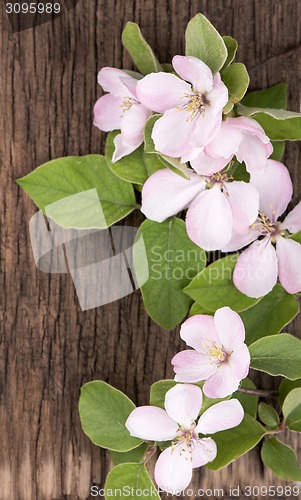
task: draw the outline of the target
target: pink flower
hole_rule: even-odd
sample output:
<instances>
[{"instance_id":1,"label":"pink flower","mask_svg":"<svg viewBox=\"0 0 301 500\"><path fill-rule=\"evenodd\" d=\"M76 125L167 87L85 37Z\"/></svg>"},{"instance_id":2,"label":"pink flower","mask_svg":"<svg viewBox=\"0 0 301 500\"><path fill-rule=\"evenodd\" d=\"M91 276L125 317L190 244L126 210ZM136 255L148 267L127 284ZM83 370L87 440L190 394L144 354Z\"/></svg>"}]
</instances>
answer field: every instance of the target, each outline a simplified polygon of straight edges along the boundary
<instances>
[{"instance_id":1,"label":"pink flower","mask_svg":"<svg viewBox=\"0 0 301 500\"><path fill-rule=\"evenodd\" d=\"M121 129L121 133L114 138L115 150L112 160L114 162L131 153L143 143L145 123L152 114L152 112L140 103L137 97L136 88L138 80L130 76L125 72L121 70L113 68L105 67L98 73L98 83L103 87L103 91L110 92L99 98L94 107L94 125L103 131L107 132Z\"/></svg>"},{"instance_id":2,"label":"pink flower","mask_svg":"<svg viewBox=\"0 0 301 500\"><path fill-rule=\"evenodd\" d=\"M171 157L181 157L190 153L195 147L199 147L209 142L220 126L222 118L222 111L228 99L228 90L222 81L219 72L214 77L208 66L203 62L195 57L175 56L172 62L175 70L181 78L169 73L160 72L148 75L137 83L137 95L141 102L148 108L156 112L165 114L155 124L152 134L156 149L160 152Z\"/></svg>"},{"instance_id":3,"label":"pink flower","mask_svg":"<svg viewBox=\"0 0 301 500\"><path fill-rule=\"evenodd\" d=\"M266 167L267 163L267 158L273 153L273 147L269 139L266 135L263 129L256 120L243 116L236 118L227 118L223 123L211 142L199 150L195 150L194 154L190 158L190 163L193 169L200 174L209 175L222 169L235 155L239 162L245 162L248 171L251 172Z\"/></svg>"},{"instance_id":4,"label":"pink flower","mask_svg":"<svg viewBox=\"0 0 301 500\"><path fill-rule=\"evenodd\" d=\"M212 438L199 437L199 435L213 434L220 431L235 427L241 423L244 415L243 409L239 401L235 399L218 403L212 406L198 418L202 405L203 398L201 389L197 386L185 384L178 384L166 393L165 402L165 410L157 407L147 406L137 408L129 415L126 426L131 435L145 440L156 441L172 441L172 445L165 449L158 458L155 468L155 481L161 489L175 495L182 491L190 484L193 469L206 464L215 459L217 452L216 444Z\"/></svg>"},{"instance_id":5,"label":"pink flower","mask_svg":"<svg viewBox=\"0 0 301 500\"><path fill-rule=\"evenodd\" d=\"M230 241L233 229L241 234L246 233L250 225L255 221L258 214L259 196L253 185L243 182L231 181L226 172L213 174L209 176L200 176L191 171L189 180L183 178L166 169L162 169L151 176L143 186L142 195L142 205L141 210L147 218L159 222L189 207L186 219L187 232L191 240L207 251L220 249Z\"/></svg>"},{"instance_id":6,"label":"pink flower","mask_svg":"<svg viewBox=\"0 0 301 500\"><path fill-rule=\"evenodd\" d=\"M265 167L267 163L267 158L272 154L273 150L272 144L261 126L255 120L245 117L239 117L237 118L229 118L223 121L219 130L211 142L199 151L195 149L195 152L190 159L191 166L200 174L208 175L216 172L228 164L235 154L239 162L245 162L247 170L251 172Z\"/></svg>"},{"instance_id":7,"label":"pink flower","mask_svg":"<svg viewBox=\"0 0 301 500\"><path fill-rule=\"evenodd\" d=\"M233 275L234 285L243 293L251 297L258 298L264 296L272 290L277 281L278 275L281 284L288 293L296 293L301 291L301 244L289 238L290 234L301 230L301 202L296 206L282 222L278 221L279 216L285 211L292 196L292 183L287 168L281 163L268 159L268 166L262 171L252 172L251 181L258 191L260 196L260 211L256 222L251 226L248 234L242 237L236 234L233 235L232 239L222 251L230 251L239 249L248 244L253 242L239 257Z\"/></svg>"},{"instance_id":8,"label":"pink flower","mask_svg":"<svg viewBox=\"0 0 301 500\"><path fill-rule=\"evenodd\" d=\"M248 348L244 342L245 336L245 330L240 316L228 307L224 307L216 311L214 317L207 315L196 315L190 318L183 323L180 334L182 339L195 350L185 350L175 355L172 361L176 375L175 380L179 382L197 382L205 379L203 388L204 394L210 398L224 398L237 390L242 379L246 377L249 371L250 359Z\"/></svg>"}]
</instances>

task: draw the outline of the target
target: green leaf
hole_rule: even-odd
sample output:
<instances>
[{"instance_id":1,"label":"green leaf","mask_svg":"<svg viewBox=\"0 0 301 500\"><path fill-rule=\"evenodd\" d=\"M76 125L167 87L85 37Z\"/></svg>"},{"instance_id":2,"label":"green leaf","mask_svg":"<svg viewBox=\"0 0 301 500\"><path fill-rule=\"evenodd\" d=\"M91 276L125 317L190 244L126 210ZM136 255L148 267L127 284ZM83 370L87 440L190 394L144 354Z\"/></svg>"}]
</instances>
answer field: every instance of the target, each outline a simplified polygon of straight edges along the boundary
<instances>
[{"instance_id":1,"label":"green leaf","mask_svg":"<svg viewBox=\"0 0 301 500\"><path fill-rule=\"evenodd\" d=\"M301 341L289 334L281 334L273 336L269 336L258 340L249 347L251 358L251 367L257 370L262 371L274 376L280 375L293 380L301 378Z\"/></svg>"},{"instance_id":2,"label":"green leaf","mask_svg":"<svg viewBox=\"0 0 301 500\"><path fill-rule=\"evenodd\" d=\"M238 114L254 118L264 129L267 135L270 139L275 141L290 140L301 140L301 114L280 109L276 109L252 107L248 107L238 102L237 109Z\"/></svg>"},{"instance_id":3,"label":"green leaf","mask_svg":"<svg viewBox=\"0 0 301 500\"><path fill-rule=\"evenodd\" d=\"M296 233L295 233L290 236L290 238L299 243L301 243L301 231L300 231Z\"/></svg>"},{"instance_id":4,"label":"green leaf","mask_svg":"<svg viewBox=\"0 0 301 500\"><path fill-rule=\"evenodd\" d=\"M222 79L225 85L227 86L229 94L229 98L228 102L224 108L224 113L228 113L232 110L233 106L241 100L245 94L248 88L250 80L247 70L244 64L240 63L234 63L229 66L222 71Z\"/></svg>"},{"instance_id":5,"label":"green leaf","mask_svg":"<svg viewBox=\"0 0 301 500\"><path fill-rule=\"evenodd\" d=\"M118 465L111 470L108 475L105 484L105 499L113 498L116 500L127 498L131 500L141 500L143 491L143 498L151 498L159 500L161 499L143 464L127 463Z\"/></svg>"},{"instance_id":6,"label":"green leaf","mask_svg":"<svg viewBox=\"0 0 301 500\"><path fill-rule=\"evenodd\" d=\"M152 319L161 326L167 329L171 329L181 322L186 315L192 301L182 290L189 282L206 264L206 253L188 238L184 221L176 218L172 218L160 223L147 220L140 227L147 255L149 271L149 277L147 281L141 288L143 298L146 310ZM139 283L143 283L145 275L145 265L140 264L139 248L134 245L134 258L136 274Z\"/></svg>"},{"instance_id":7,"label":"green leaf","mask_svg":"<svg viewBox=\"0 0 301 500\"><path fill-rule=\"evenodd\" d=\"M112 158L115 149L114 142L114 138L121 132L117 131L112 131L107 136L105 154L108 165L111 171L118 177L128 182L143 185L147 178L158 170L163 168L163 164L159 161L158 156L145 153L143 145L142 145L132 153L113 163Z\"/></svg>"},{"instance_id":8,"label":"green leaf","mask_svg":"<svg viewBox=\"0 0 301 500\"><path fill-rule=\"evenodd\" d=\"M287 109L287 85L284 81L271 87L267 89L254 91L247 94L242 100L242 104L251 107L264 108ZM281 161L284 153L285 147L285 141L275 141L271 144L273 144L274 150L271 156L272 159L279 161Z\"/></svg>"},{"instance_id":9,"label":"green leaf","mask_svg":"<svg viewBox=\"0 0 301 500\"><path fill-rule=\"evenodd\" d=\"M301 387L301 378L293 381L286 379L284 379L281 383L279 387L279 403L282 408L285 399L289 392L296 388L297 388Z\"/></svg>"},{"instance_id":10,"label":"green leaf","mask_svg":"<svg viewBox=\"0 0 301 500\"><path fill-rule=\"evenodd\" d=\"M200 305L195 302L191 307L189 312L189 316L193 316L199 314L213 315L213 312L207 310Z\"/></svg>"},{"instance_id":11,"label":"green leaf","mask_svg":"<svg viewBox=\"0 0 301 500\"><path fill-rule=\"evenodd\" d=\"M146 446L148 445L144 443L142 444L136 448L127 452L118 452L112 451L110 452L114 465L118 465L124 463L140 463L143 458L148 446Z\"/></svg>"},{"instance_id":12,"label":"green leaf","mask_svg":"<svg viewBox=\"0 0 301 500\"><path fill-rule=\"evenodd\" d=\"M161 65L162 67L164 72L171 73L175 73L175 71L172 65L173 64L167 63L162 63Z\"/></svg>"},{"instance_id":13,"label":"green leaf","mask_svg":"<svg viewBox=\"0 0 301 500\"><path fill-rule=\"evenodd\" d=\"M261 452L261 457L264 464L272 470L275 475L284 480L291 481L301 481L301 469L298 463L296 455L292 448L279 441L276 437L272 437L264 443Z\"/></svg>"},{"instance_id":14,"label":"green leaf","mask_svg":"<svg viewBox=\"0 0 301 500\"><path fill-rule=\"evenodd\" d=\"M273 148L273 152L269 159L272 159L277 161L281 161L283 157L285 150L285 141L272 141Z\"/></svg>"},{"instance_id":15,"label":"green leaf","mask_svg":"<svg viewBox=\"0 0 301 500\"><path fill-rule=\"evenodd\" d=\"M123 393L103 381L93 381L84 385L81 389L81 393L79 403L79 412L82 426L84 431L93 443L107 449L120 452L127 452L141 445L143 441L131 436L125 425L126 420L135 407L134 403Z\"/></svg>"},{"instance_id":16,"label":"green leaf","mask_svg":"<svg viewBox=\"0 0 301 500\"><path fill-rule=\"evenodd\" d=\"M219 432L213 435L213 438L217 445L217 456L214 461L210 462L206 467L212 470L217 470L227 465L253 448L262 438L265 434L265 430L260 423L259 423L250 415L246 414L240 425L232 429Z\"/></svg>"},{"instance_id":17,"label":"green leaf","mask_svg":"<svg viewBox=\"0 0 301 500\"><path fill-rule=\"evenodd\" d=\"M135 209L135 196L132 186L127 182L122 181L111 172L104 157L99 155L90 155L79 157L69 157L53 160L41 166L26 176L16 181L29 195L37 206L59 225L66 228L106 228L123 218Z\"/></svg>"},{"instance_id":18,"label":"green leaf","mask_svg":"<svg viewBox=\"0 0 301 500\"><path fill-rule=\"evenodd\" d=\"M275 409L270 405L264 402L261 402L258 407L258 415L261 421L266 425L270 427L277 427L279 424L279 417Z\"/></svg>"},{"instance_id":19,"label":"green leaf","mask_svg":"<svg viewBox=\"0 0 301 500\"><path fill-rule=\"evenodd\" d=\"M145 151L147 153L157 153L154 142L152 138L152 134L153 128L157 120L161 118L164 115L160 114L154 114L147 120L144 131L144 135Z\"/></svg>"},{"instance_id":20,"label":"green leaf","mask_svg":"<svg viewBox=\"0 0 301 500\"><path fill-rule=\"evenodd\" d=\"M238 43L233 37L229 36L222 36L223 40L226 46L228 55L223 67L224 68L228 67L233 61L235 58L238 47Z\"/></svg>"},{"instance_id":21,"label":"green leaf","mask_svg":"<svg viewBox=\"0 0 301 500\"><path fill-rule=\"evenodd\" d=\"M176 174L187 179L189 179L189 171L186 163L181 163L180 159L176 158L172 158L162 154L158 155L164 165L171 170Z\"/></svg>"},{"instance_id":22,"label":"green leaf","mask_svg":"<svg viewBox=\"0 0 301 500\"><path fill-rule=\"evenodd\" d=\"M253 299L246 296L240 292L235 286L232 279L234 268L239 254L234 254L223 258L213 263L198 274L184 290L190 297L207 310L215 312L219 307L228 306L238 312L247 309L257 303L260 299Z\"/></svg>"},{"instance_id":23,"label":"green leaf","mask_svg":"<svg viewBox=\"0 0 301 500\"><path fill-rule=\"evenodd\" d=\"M295 388L288 394L284 401L282 409L284 417L289 429L297 432L301 432L301 388Z\"/></svg>"},{"instance_id":24,"label":"green leaf","mask_svg":"<svg viewBox=\"0 0 301 500\"><path fill-rule=\"evenodd\" d=\"M256 418L257 412L258 400L258 396L246 394L236 391L232 396L232 398L235 398L239 400L243 407L246 415L247 414L248 414L255 418ZM245 378L241 383L241 387L243 388L252 389L256 389L256 386L253 381L248 378Z\"/></svg>"},{"instance_id":25,"label":"green leaf","mask_svg":"<svg viewBox=\"0 0 301 500\"><path fill-rule=\"evenodd\" d=\"M159 407L164 409L165 396L168 390L172 389L175 385L180 383L173 380L167 380L161 380L156 382L151 386L150 395L150 405ZM222 401L229 400L230 396L223 398L215 398L217 399L207 398L203 393L203 402L200 414L201 414L209 408L215 404ZM199 386L202 390L205 381L202 381L194 385Z\"/></svg>"},{"instance_id":26,"label":"green leaf","mask_svg":"<svg viewBox=\"0 0 301 500\"><path fill-rule=\"evenodd\" d=\"M213 73L215 73L223 67L228 55L227 49L224 41L218 32L204 15L198 14L192 18L188 24L186 31L186 55L196 57L202 60L206 64L207 64Z\"/></svg>"},{"instance_id":27,"label":"green leaf","mask_svg":"<svg viewBox=\"0 0 301 500\"><path fill-rule=\"evenodd\" d=\"M154 72L162 71L162 68L151 48L144 38L142 34L138 25L132 22L128 22L125 27L122 33L122 42L124 46L129 53L139 71L144 75Z\"/></svg>"},{"instance_id":28,"label":"green leaf","mask_svg":"<svg viewBox=\"0 0 301 500\"><path fill-rule=\"evenodd\" d=\"M242 103L246 106L251 107L264 108L287 109L287 85L284 81L269 88L250 92L243 98Z\"/></svg>"},{"instance_id":29,"label":"green leaf","mask_svg":"<svg viewBox=\"0 0 301 500\"><path fill-rule=\"evenodd\" d=\"M286 292L281 285L277 284L270 293L263 297L256 305L245 311L241 312L241 318L244 324L246 332L246 342L248 345L263 337L278 334L297 314L299 310L299 306L296 297Z\"/></svg>"},{"instance_id":30,"label":"green leaf","mask_svg":"<svg viewBox=\"0 0 301 500\"><path fill-rule=\"evenodd\" d=\"M237 181L243 181L248 183L250 180L250 174L247 172L245 163L244 162L240 163L235 157L235 159L231 161L232 165L228 171L228 176L233 176L236 182Z\"/></svg>"}]
</instances>

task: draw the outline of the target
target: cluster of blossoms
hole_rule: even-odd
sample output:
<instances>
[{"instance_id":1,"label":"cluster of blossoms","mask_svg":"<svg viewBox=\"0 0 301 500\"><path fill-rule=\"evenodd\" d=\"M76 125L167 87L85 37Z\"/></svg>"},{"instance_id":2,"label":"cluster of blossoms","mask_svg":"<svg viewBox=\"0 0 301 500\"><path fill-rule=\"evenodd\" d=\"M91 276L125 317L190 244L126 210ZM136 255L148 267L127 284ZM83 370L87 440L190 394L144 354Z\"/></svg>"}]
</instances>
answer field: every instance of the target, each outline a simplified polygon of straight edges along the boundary
<instances>
[{"instance_id":1,"label":"cluster of blossoms","mask_svg":"<svg viewBox=\"0 0 301 500\"><path fill-rule=\"evenodd\" d=\"M287 168L280 162L270 159L274 149L271 142L258 122L248 117L223 116L223 110L228 101L228 90L218 72L214 75L205 63L193 56L174 56L173 61L174 73L152 73L145 76L105 67L100 71L98 79L106 94L97 101L94 110L94 124L103 131L121 130L114 140L115 149L112 159L114 163L143 145L146 122L155 114L151 136L157 153L186 165L187 179L162 165L143 185L141 210L147 218L159 223L187 209L186 227L189 238L206 251L232 252L244 249L238 257L233 276L234 285L248 297L259 298L269 293L279 280L286 291L293 294L301 291L301 245L290 236L301 230L301 201L282 222L278 220L287 208L292 196L292 182ZM185 321L181 328L181 337L191 349L177 353L172 360L176 385L165 394L165 409L149 406L137 408L129 415L126 426L131 435L148 441L169 442L156 463L155 478L159 487L168 492L175 493L187 488L192 476L192 470L214 460L218 449L211 434L240 425L245 413L237 398L217 403L202 413L203 393L208 398L230 398L248 374L250 365L250 354L245 342L245 329L239 315L228 307L217 310L214 316L196 315ZM231 172L234 162L244 163L247 172L248 182L235 180Z\"/></svg>"},{"instance_id":2,"label":"cluster of blossoms","mask_svg":"<svg viewBox=\"0 0 301 500\"><path fill-rule=\"evenodd\" d=\"M165 410L157 407L147 406L136 408L129 416L126 426L132 436L151 441L173 441L160 455L155 468L155 478L158 485L162 490L173 493L183 491L190 483L193 469L211 462L216 457L217 449L214 439L205 436L240 425L244 415L243 409L237 398L217 403L199 415L202 408L203 396L200 386L183 383L178 384L166 393L165 402ZM237 390L242 379L246 377L249 371L250 359L248 348L244 342L245 336L244 326L238 314L226 306L216 311L214 318L206 315L196 315L185 321L181 329L181 338L195 350L186 350L179 353L172 360L177 382L188 382L193 383L205 380L203 391L208 398L225 398Z\"/></svg>"},{"instance_id":3,"label":"cluster of blossoms","mask_svg":"<svg viewBox=\"0 0 301 500\"><path fill-rule=\"evenodd\" d=\"M114 140L115 150L112 160L115 162L137 149L144 141L144 129L147 121L155 112L157 119L152 131L152 138L157 152L172 158L179 158L182 163L188 163L189 179L185 179L166 167L151 175L142 188L142 211L148 219L161 222L187 208L186 223L187 233L191 240L205 250L236 251L248 246L239 256L234 273L234 283L239 290L250 297L259 298L270 292L279 278L282 285L289 294L301 291L301 245L290 238L290 234L301 230L301 205L299 204L283 222L278 221L292 198L292 183L287 169L282 163L269 159L273 151L273 146L260 125L255 120L245 117L226 117L223 121L223 109L228 100L228 91L219 73L213 74L205 63L193 56L174 56L173 62L174 73L152 73L144 77L136 73L131 75L121 70L105 67L99 72L98 82L107 93L98 100L94 109L94 124L103 131L121 130ZM244 163L250 176L249 182L235 181L229 173L233 158Z\"/></svg>"}]
</instances>

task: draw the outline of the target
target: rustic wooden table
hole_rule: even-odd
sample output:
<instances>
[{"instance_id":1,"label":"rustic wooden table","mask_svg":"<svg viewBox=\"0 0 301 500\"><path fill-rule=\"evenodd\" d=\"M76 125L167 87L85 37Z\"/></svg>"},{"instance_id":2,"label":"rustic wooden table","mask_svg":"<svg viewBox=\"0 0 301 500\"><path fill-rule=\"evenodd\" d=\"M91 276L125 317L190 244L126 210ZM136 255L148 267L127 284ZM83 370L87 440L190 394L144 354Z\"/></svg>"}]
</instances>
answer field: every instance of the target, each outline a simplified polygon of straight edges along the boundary
<instances>
[{"instance_id":1,"label":"rustic wooden table","mask_svg":"<svg viewBox=\"0 0 301 500\"><path fill-rule=\"evenodd\" d=\"M102 152L104 136L92 126L91 111L100 90L97 85L97 72L103 66L131 68L130 59L121 46L120 35L126 20L137 21L162 61L170 61L173 54L183 53L185 24L195 13L204 12L222 34L232 34L239 42L238 59L246 64L250 72L252 88L266 87L286 79L288 85L290 109L299 111L300 105L301 57L301 0L88 0L79 0L76 8L52 22L21 32L12 33L2 2L1 18L0 121L1 125L0 157L1 161L1 287L0 458L0 500L14 500L87 499L92 484L102 484L110 465L109 456L90 443L81 430L77 408L80 388L83 383L95 379L103 379L124 391L138 404L146 404L150 385L156 380L172 375L170 359L180 346L178 331L166 332L154 324L145 313L139 292L109 305L81 313L70 276L45 274L36 270L30 246L28 222L37 209L30 200L14 183L17 178L30 172L38 165L60 156ZM259 455L256 449L224 470L214 473L204 469L195 473L193 487L198 488L224 488L226 499L229 486L285 484L263 469ZM287 148L286 160L295 184L294 203L301 197L301 145L290 143ZM300 334L301 322L300 316L294 323L291 331ZM300 454L301 441L296 434L294 446ZM138 225L139 213L128 219ZM259 386L263 380L257 376Z\"/></svg>"}]
</instances>

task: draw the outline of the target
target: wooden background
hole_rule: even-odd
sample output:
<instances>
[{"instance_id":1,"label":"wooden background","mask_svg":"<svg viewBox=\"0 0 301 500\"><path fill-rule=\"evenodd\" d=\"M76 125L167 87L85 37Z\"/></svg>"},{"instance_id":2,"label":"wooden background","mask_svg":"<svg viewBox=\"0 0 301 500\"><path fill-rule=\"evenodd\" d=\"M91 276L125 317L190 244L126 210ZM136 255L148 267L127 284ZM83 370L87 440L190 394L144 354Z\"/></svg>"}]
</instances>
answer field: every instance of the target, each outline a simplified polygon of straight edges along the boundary
<instances>
[{"instance_id":1,"label":"wooden background","mask_svg":"<svg viewBox=\"0 0 301 500\"><path fill-rule=\"evenodd\" d=\"M42 274L35 267L29 240L28 222L36 210L32 202L15 184L15 180L47 161L61 156L102 152L104 136L92 126L91 111L100 90L97 86L97 72L103 65L131 68L130 59L121 46L120 35L126 20L138 21L146 38L150 41L162 62L168 62L174 54L183 53L185 24L198 12L204 12L222 34L232 34L239 42L238 59L248 65L253 88L265 87L286 79L288 84L290 109L298 111L300 106L301 56L301 0L80 0L75 9L55 21L18 33L12 33L1 2L0 122L1 126L0 154L1 164L1 347L0 382L0 500L14 500L87 499L92 484L103 484L110 463L108 455L92 445L82 432L77 409L80 388L83 383L95 379L103 379L124 391L139 405L147 403L149 387L154 381L172 375L170 360L180 346L178 331L165 332L148 319L138 292L115 303L81 313L70 276ZM215 473L203 469L194 473L194 488L225 488L225 498L229 486L285 484L263 469L257 448L226 469ZM286 162L292 174L295 188L294 202L301 198L300 171L300 143L290 143L287 148ZM289 330L300 334L301 316ZM294 445L299 452L301 443L296 434ZM139 213L128 219L138 225Z\"/></svg>"}]
</instances>

